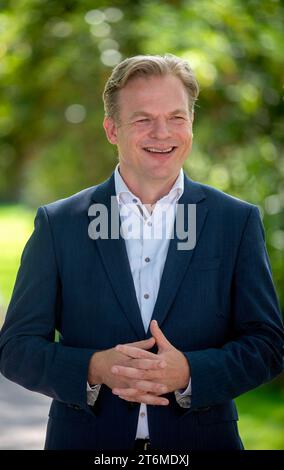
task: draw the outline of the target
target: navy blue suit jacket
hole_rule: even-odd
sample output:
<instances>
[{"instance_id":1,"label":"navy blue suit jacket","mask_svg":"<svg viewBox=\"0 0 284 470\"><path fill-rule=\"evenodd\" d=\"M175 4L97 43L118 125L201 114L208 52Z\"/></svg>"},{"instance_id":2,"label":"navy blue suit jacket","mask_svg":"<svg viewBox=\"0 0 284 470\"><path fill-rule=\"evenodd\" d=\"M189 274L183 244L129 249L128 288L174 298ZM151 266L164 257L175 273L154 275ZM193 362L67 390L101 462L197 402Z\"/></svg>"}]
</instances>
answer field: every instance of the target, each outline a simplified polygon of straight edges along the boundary
<instances>
[{"instance_id":1,"label":"navy blue suit jacket","mask_svg":"<svg viewBox=\"0 0 284 470\"><path fill-rule=\"evenodd\" d=\"M103 384L94 408L87 405L86 386L89 359L95 351L111 348L120 343L129 343L150 337L149 331L145 335L123 238L92 240L88 235L89 216L88 209L94 202L110 205L110 196L115 194L113 174L110 179L100 185L85 190L71 197L40 208L35 219L35 229L24 250L12 298L0 339L1 371L6 377L31 390L39 392L53 398L49 418L46 443L46 449L132 449L135 438L140 404L132 404L114 396L109 388ZM171 240L153 315L170 342L185 354L189 362L192 379L192 403L189 409L180 408L172 392L166 395L170 401L170 406L148 406L149 433L153 448L171 450L210 449L242 449L237 427L237 413L233 398L270 380L282 371L283 330L264 241L264 235L258 209L254 206L185 177L184 193L179 204L197 204L197 244L192 251L177 250L177 238ZM60 333L60 342L53 342L56 328Z\"/></svg>"}]
</instances>

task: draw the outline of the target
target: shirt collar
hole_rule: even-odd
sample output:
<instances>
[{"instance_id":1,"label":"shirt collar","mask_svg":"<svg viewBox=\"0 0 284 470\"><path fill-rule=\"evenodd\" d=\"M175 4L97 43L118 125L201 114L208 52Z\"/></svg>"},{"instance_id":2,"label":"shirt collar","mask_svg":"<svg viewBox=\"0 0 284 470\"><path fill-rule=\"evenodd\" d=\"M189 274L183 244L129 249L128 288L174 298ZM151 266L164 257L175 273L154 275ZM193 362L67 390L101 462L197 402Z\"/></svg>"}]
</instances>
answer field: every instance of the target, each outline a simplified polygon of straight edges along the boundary
<instances>
[{"instance_id":1,"label":"shirt collar","mask_svg":"<svg viewBox=\"0 0 284 470\"><path fill-rule=\"evenodd\" d=\"M114 174L115 184L115 189L117 197L119 203L138 202L142 204L138 197L133 194L129 189L125 182L121 176L119 170L119 164L117 164ZM184 189L184 174L183 169L181 169L177 178L174 184L170 190L169 193L164 196L158 202L164 202L171 203L175 202L180 198L183 193Z\"/></svg>"}]
</instances>

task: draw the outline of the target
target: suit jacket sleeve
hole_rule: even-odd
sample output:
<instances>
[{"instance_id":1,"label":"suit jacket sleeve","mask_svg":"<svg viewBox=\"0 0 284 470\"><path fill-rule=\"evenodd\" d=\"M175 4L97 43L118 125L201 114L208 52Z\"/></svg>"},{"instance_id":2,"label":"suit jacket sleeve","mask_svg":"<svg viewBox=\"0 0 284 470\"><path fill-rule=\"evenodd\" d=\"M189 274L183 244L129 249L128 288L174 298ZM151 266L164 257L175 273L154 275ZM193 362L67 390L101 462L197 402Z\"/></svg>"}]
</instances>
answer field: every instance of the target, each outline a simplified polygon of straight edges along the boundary
<instances>
[{"instance_id":1,"label":"suit jacket sleeve","mask_svg":"<svg viewBox=\"0 0 284 470\"><path fill-rule=\"evenodd\" d=\"M230 313L233 333L228 342L218 349L214 348L185 352L190 365L192 381L192 387L191 408L204 407L220 403L233 398L270 380L282 371L283 365L283 327L280 317L278 303L273 284L270 266L264 240L264 232L257 207L252 207L243 232L239 247L232 285Z\"/></svg>"},{"instance_id":2,"label":"suit jacket sleeve","mask_svg":"<svg viewBox=\"0 0 284 470\"><path fill-rule=\"evenodd\" d=\"M87 395L86 386L89 361L95 350L67 346L54 342L55 329L60 329L59 319L60 297L60 282L51 230L46 209L40 207L35 220L35 229L24 250L14 290L0 338L0 362L1 372L9 379L29 389L46 395L60 401L78 405L87 408Z\"/></svg>"}]
</instances>

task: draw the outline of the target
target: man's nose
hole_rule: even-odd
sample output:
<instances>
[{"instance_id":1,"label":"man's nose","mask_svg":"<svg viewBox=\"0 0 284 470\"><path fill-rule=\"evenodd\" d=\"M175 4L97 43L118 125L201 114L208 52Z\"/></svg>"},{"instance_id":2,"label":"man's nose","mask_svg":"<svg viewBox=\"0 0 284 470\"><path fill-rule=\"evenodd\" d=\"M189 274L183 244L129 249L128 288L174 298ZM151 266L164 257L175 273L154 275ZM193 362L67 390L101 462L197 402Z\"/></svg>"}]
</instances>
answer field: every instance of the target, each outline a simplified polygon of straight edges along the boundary
<instances>
[{"instance_id":1,"label":"man's nose","mask_svg":"<svg viewBox=\"0 0 284 470\"><path fill-rule=\"evenodd\" d=\"M171 134L171 132L169 124L166 120L160 119L162 120L157 120L153 122L153 125L151 131L151 137L154 137L160 139L164 139L168 138Z\"/></svg>"}]
</instances>

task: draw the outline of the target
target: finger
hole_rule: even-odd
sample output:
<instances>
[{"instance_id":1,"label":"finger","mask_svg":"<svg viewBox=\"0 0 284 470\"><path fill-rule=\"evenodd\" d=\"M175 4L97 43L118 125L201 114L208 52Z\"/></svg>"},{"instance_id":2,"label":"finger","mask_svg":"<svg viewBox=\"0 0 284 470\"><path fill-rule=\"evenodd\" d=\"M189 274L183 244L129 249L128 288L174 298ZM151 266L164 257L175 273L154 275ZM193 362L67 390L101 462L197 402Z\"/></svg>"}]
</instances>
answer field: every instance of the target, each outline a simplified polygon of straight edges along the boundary
<instances>
[{"instance_id":1,"label":"finger","mask_svg":"<svg viewBox=\"0 0 284 470\"><path fill-rule=\"evenodd\" d=\"M134 379L138 379L155 380L162 378L160 373L155 370L154 371L148 370L138 369L131 367L116 365L111 367L111 371L113 374Z\"/></svg>"},{"instance_id":2,"label":"finger","mask_svg":"<svg viewBox=\"0 0 284 470\"><path fill-rule=\"evenodd\" d=\"M135 382L135 386L137 390L156 395L161 395L167 393L167 388L164 384L140 380Z\"/></svg>"},{"instance_id":3,"label":"finger","mask_svg":"<svg viewBox=\"0 0 284 470\"><path fill-rule=\"evenodd\" d=\"M144 359L132 359L131 363L131 367L134 368L139 369L150 370L157 370L166 368L167 364L165 360L157 359L146 359L142 358ZM158 357L160 356L156 356L156 358Z\"/></svg>"},{"instance_id":4,"label":"finger","mask_svg":"<svg viewBox=\"0 0 284 470\"><path fill-rule=\"evenodd\" d=\"M157 354L152 353L139 348L127 345L123 344L125 345L118 345L115 347L116 351L120 352L130 357L135 358L140 358L157 359Z\"/></svg>"},{"instance_id":5,"label":"finger","mask_svg":"<svg viewBox=\"0 0 284 470\"><path fill-rule=\"evenodd\" d=\"M137 394L142 392L151 393L155 395L161 395L167 393L167 388L164 384L147 381L140 380L133 382L132 388L123 388L123 389L115 387L112 391L114 395L121 395L121 394L129 397L134 396L138 395Z\"/></svg>"},{"instance_id":6,"label":"finger","mask_svg":"<svg viewBox=\"0 0 284 470\"><path fill-rule=\"evenodd\" d=\"M158 323L156 320L152 320L150 324L150 330L158 345L162 346L163 347L170 347L171 345L171 344L167 339L160 328L159 327Z\"/></svg>"},{"instance_id":7,"label":"finger","mask_svg":"<svg viewBox=\"0 0 284 470\"><path fill-rule=\"evenodd\" d=\"M161 398L154 395L148 394L144 394L138 395L134 397L129 398L129 397L122 394L118 397L126 401L133 402L142 403L150 405L158 405L165 406L169 405L169 400L165 398Z\"/></svg>"},{"instance_id":8,"label":"finger","mask_svg":"<svg viewBox=\"0 0 284 470\"><path fill-rule=\"evenodd\" d=\"M144 349L150 349L154 346L155 342L155 338L153 337L150 338L145 340L143 340L136 342L130 343L126 343L126 345L127 345Z\"/></svg>"}]
</instances>

